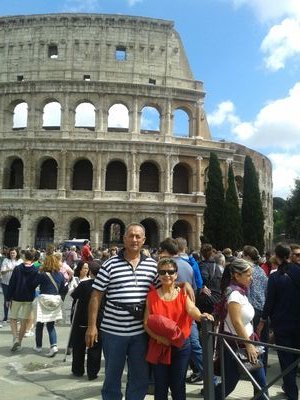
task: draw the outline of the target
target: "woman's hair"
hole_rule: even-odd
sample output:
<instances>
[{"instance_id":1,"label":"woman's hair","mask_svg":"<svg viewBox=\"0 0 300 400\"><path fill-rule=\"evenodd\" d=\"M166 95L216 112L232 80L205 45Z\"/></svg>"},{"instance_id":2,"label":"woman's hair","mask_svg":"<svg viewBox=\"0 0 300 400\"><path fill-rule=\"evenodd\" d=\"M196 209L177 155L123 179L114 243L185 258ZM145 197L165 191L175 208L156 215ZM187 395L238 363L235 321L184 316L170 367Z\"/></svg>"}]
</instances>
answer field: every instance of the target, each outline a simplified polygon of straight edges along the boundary
<instances>
[{"instance_id":1,"label":"woman's hair","mask_svg":"<svg viewBox=\"0 0 300 400\"><path fill-rule=\"evenodd\" d=\"M10 259L11 259L10 253L12 252L10 251L16 251L16 259L18 260L20 258L20 254L18 249L14 247L11 248L10 247L7 253L7 258Z\"/></svg>"},{"instance_id":2,"label":"woman's hair","mask_svg":"<svg viewBox=\"0 0 300 400\"><path fill-rule=\"evenodd\" d=\"M173 259L164 257L165 258L161 258L158 262L157 267L158 270L161 269L162 266L167 265L171 265L173 267L175 271L178 271L178 268L176 263Z\"/></svg>"},{"instance_id":3,"label":"woman's hair","mask_svg":"<svg viewBox=\"0 0 300 400\"><path fill-rule=\"evenodd\" d=\"M54 254L54 258L55 256L61 263L62 259L62 253L58 252L55 252Z\"/></svg>"},{"instance_id":4,"label":"woman's hair","mask_svg":"<svg viewBox=\"0 0 300 400\"><path fill-rule=\"evenodd\" d=\"M86 264L88 265L88 263L81 260L80 260L77 265L75 269L74 270L74 276L76 277L80 277L80 273L85 263Z\"/></svg>"},{"instance_id":5,"label":"woman's hair","mask_svg":"<svg viewBox=\"0 0 300 400\"><path fill-rule=\"evenodd\" d=\"M260 257L258 250L253 246L247 245L243 247L243 255L248 257L255 263L257 263L259 261Z\"/></svg>"},{"instance_id":6,"label":"woman's hair","mask_svg":"<svg viewBox=\"0 0 300 400\"><path fill-rule=\"evenodd\" d=\"M52 254L48 255L47 254L40 268L40 271L43 272L59 272L60 268L60 261Z\"/></svg>"},{"instance_id":7,"label":"woman's hair","mask_svg":"<svg viewBox=\"0 0 300 400\"><path fill-rule=\"evenodd\" d=\"M226 267L225 268L222 276L221 283L221 292L224 293L226 288L228 287L234 275L234 273L242 274L246 272L250 269L252 268L252 267L251 263L245 260L240 258L236 258Z\"/></svg>"}]
</instances>

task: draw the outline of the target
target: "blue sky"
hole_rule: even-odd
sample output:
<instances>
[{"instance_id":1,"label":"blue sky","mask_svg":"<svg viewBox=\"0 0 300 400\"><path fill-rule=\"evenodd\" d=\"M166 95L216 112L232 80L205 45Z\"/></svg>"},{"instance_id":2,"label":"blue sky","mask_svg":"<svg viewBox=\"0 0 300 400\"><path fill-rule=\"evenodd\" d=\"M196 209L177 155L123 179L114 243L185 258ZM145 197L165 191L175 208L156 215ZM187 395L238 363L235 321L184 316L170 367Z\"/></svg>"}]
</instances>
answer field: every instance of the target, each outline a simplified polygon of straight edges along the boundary
<instances>
[{"instance_id":1,"label":"blue sky","mask_svg":"<svg viewBox=\"0 0 300 400\"><path fill-rule=\"evenodd\" d=\"M50 0L0 0L0 16L44 13L77 12L119 13L172 20L182 39L195 79L203 81L206 92L205 108L213 138L230 140L242 143L266 155L271 159L273 166L274 195L286 197L294 185L294 179L300 175L300 0Z\"/></svg>"}]
</instances>

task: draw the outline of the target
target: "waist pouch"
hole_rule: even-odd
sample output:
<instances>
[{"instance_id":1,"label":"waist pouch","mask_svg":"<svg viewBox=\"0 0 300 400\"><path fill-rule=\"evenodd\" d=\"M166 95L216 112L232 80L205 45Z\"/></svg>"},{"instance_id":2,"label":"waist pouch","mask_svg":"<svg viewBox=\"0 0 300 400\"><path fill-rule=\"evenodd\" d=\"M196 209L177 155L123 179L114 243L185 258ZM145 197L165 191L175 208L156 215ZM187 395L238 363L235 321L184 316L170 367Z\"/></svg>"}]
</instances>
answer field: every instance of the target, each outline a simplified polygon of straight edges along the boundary
<instances>
[{"instance_id":1,"label":"waist pouch","mask_svg":"<svg viewBox=\"0 0 300 400\"><path fill-rule=\"evenodd\" d=\"M137 320L143 320L145 309L146 304L145 302L133 303L128 304L120 302L114 301L109 300L109 302L120 309L128 311L130 315L134 317Z\"/></svg>"}]
</instances>

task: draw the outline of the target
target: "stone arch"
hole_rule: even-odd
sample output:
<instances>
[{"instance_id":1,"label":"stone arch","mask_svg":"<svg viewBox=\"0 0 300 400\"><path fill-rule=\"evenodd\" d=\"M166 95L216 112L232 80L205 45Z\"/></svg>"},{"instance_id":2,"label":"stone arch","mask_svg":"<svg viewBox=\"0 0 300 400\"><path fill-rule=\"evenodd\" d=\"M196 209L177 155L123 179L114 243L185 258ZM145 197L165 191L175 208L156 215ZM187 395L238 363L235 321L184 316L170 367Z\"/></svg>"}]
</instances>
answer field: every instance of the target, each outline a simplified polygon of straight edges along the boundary
<instances>
[{"instance_id":1,"label":"stone arch","mask_svg":"<svg viewBox=\"0 0 300 400\"><path fill-rule=\"evenodd\" d=\"M142 163L140 167L139 180L139 191L142 192L159 192L160 190L160 179L159 170L156 164L152 162L148 161Z\"/></svg>"},{"instance_id":2,"label":"stone arch","mask_svg":"<svg viewBox=\"0 0 300 400\"><path fill-rule=\"evenodd\" d=\"M159 228L157 222L152 218L147 218L141 221L141 223L145 229L145 237L146 235L145 245L150 247L151 248L157 248L159 244L160 239L159 236Z\"/></svg>"},{"instance_id":3,"label":"stone arch","mask_svg":"<svg viewBox=\"0 0 300 400\"><path fill-rule=\"evenodd\" d=\"M140 132L143 133L152 133L156 134L159 133L160 129L160 120L161 116L159 110L155 107L151 105L146 105L141 109Z\"/></svg>"},{"instance_id":4,"label":"stone arch","mask_svg":"<svg viewBox=\"0 0 300 400\"><path fill-rule=\"evenodd\" d=\"M108 131L128 132L129 128L129 110L127 106L125 104L121 103L116 103L112 105L111 106L108 111Z\"/></svg>"},{"instance_id":5,"label":"stone arch","mask_svg":"<svg viewBox=\"0 0 300 400\"><path fill-rule=\"evenodd\" d=\"M80 217L75 219L71 221L70 225L69 236L70 239L76 238L77 239L86 239L90 240L90 224L88 220L84 218Z\"/></svg>"},{"instance_id":6,"label":"stone arch","mask_svg":"<svg viewBox=\"0 0 300 400\"><path fill-rule=\"evenodd\" d=\"M43 217L45 218L41 218L37 224L36 230L35 241L34 246L37 248L46 248L48 244L50 244L54 242L54 224L53 220L47 217Z\"/></svg>"},{"instance_id":7,"label":"stone arch","mask_svg":"<svg viewBox=\"0 0 300 400\"><path fill-rule=\"evenodd\" d=\"M173 111L173 136L180 137L189 137L190 135L190 116L189 111L183 108L178 107L178 108Z\"/></svg>"},{"instance_id":8,"label":"stone arch","mask_svg":"<svg viewBox=\"0 0 300 400\"><path fill-rule=\"evenodd\" d=\"M107 191L126 191L127 189L127 167L122 161L116 160L114 161L109 162L106 168L105 187L106 192Z\"/></svg>"},{"instance_id":9,"label":"stone arch","mask_svg":"<svg viewBox=\"0 0 300 400\"><path fill-rule=\"evenodd\" d=\"M110 246L114 245L121 246L123 242L123 238L125 230L125 225L123 221L119 219L115 218L114 218L107 220L104 225L103 230L103 242L104 246L110 247Z\"/></svg>"},{"instance_id":10,"label":"stone arch","mask_svg":"<svg viewBox=\"0 0 300 400\"><path fill-rule=\"evenodd\" d=\"M11 157L6 160L3 173L4 173L3 178L3 188L6 189L23 189L24 185L24 165L22 159L18 157Z\"/></svg>"},{"instance_id":11,"label":"stone arch","mask_svg":"<svg viewBox=\"0 0 300 400\"><path fill-rule=\"evenodd\" d=\"M86 159L82 159L75 162L73 167L72 184L72 190L92 190L93 186L93 166L91 162Z\"/></svg>"},{"instance_id":12,"label":"stone arch","mask_svg":"<svg viewBox=\"0 0 300 400\"><path fill-rule=\"evenodd\" d=\"M14 130L20 130L25 129L27 128L28 112L28 106L27 102L23 101L22 101L15 105L13 112L13 122L12 126Z\"/></svg>"},{"instance_id":13,"label":"stone arch","mask_svg":"<svg viewBox=\"0 0 300 400\"><path fill-rule=\"evenodd\" d=\"M190 224L190 223L185 220L181 219L179 219L173 224L172 229L172 236L173 238L182 237L186 239L189 245L190 242L191 244L192 228Z\"/></svg>"},{"instance_id":14,"label":"stone arch","mask_svg":"<svg viewBox=\"0 0 300 400\"><path fill-rule=\"evenodd\" d=\"M48 130L59 130L61 126L61 104L56 100L51 100L46 103L43 108L43 123L42 125L43 129Z\"/></svg>"},{"instance_id":15,"label":"stone arch","mask_svg":"<svg viewBox=\"0 0 300 400\"><path fill-rule=\"evenodd\" d=\"M57 181L58 165L56 160L52 158L48 158L42 162L40 168L39 185L39 189L57 189Z\"/></svg>"},{"instance_id":16,"label":"stone arch","mask_svg":"<svg viewBox=\"0 0 300 400\"><path fill-rule=\"evenodd\" d=\"M173 169L173 193L179 193L186 194L191 193L191 183L192 185L191 178L192 180L191 167L186 164L180 162L180 163L176 164Z\"/></svg>"},{"instance_id":17,"label":"stone arch","mask_svg":"<svg viewBox=\"0 0 300 400\"><path fill-rule=\"evenodd\" d=\"M80 102L75 109L75 128L83 128L91 130L95 130L95 122L96 118L95 113L96 110L95 105L88 101L83 101L85 102Z\"/></svg>"},{"instance_id":18,"label":"stone arch","mask_svg":"<svg viewBox=\"0 0 300 400\"><path fill-rule=\"evenodd\" d=\"M4 223L3 240L3 245L9 247L18 247L19 243L19 233L21 226L21 225L18 219L14 217L10 216L5 219Z\"/></svg>"}]
</instances>

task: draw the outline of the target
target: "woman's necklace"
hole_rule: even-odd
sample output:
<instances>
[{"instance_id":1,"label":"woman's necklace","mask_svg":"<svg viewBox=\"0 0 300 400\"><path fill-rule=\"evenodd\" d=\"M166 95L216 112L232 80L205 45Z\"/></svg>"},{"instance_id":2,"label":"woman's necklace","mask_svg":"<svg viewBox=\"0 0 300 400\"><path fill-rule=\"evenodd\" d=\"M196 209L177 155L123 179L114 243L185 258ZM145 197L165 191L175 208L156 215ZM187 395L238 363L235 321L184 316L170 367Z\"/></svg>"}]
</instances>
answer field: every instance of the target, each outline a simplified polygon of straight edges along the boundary
<instances>
[{"instance_id":1,"label":"woman's necklace","mask_svg":"<svg viewBox=\"0 0 300 400\"><path fill-rule=\"evenodd\" d=\"M162 296L163 300L169 301L174 299L177 295L178 293L178 289L177 287L173 287L171 291L169 292L163 292L162 290Z\"/></svg>"}]
</instances>

